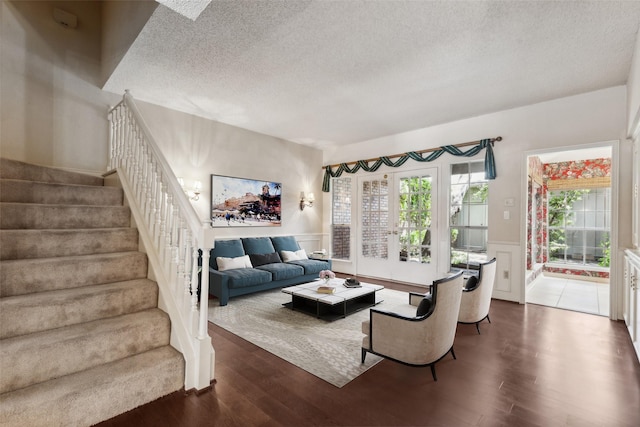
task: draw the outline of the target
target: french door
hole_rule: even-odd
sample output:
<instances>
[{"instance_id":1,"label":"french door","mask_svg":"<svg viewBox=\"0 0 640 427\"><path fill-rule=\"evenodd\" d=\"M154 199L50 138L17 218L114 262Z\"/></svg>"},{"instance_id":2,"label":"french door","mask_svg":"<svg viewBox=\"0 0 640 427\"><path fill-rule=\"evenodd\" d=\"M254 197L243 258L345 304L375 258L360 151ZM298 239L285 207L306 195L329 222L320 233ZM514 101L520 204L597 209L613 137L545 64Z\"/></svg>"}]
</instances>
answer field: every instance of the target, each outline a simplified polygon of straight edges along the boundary
<instances>
[{"instance_id":1,"label":"french door","mask_svg":"<svg viewBox=\"0 0 640 427\"><path fill-rule=\"evenodd\" d=\"M437 185L437 169L432 168L409 172L362 175L358 185L359 215L357 274L420 284L427 284L436 276L437 254L434 250L436 241Z\"/></svg>"}]
</instances>

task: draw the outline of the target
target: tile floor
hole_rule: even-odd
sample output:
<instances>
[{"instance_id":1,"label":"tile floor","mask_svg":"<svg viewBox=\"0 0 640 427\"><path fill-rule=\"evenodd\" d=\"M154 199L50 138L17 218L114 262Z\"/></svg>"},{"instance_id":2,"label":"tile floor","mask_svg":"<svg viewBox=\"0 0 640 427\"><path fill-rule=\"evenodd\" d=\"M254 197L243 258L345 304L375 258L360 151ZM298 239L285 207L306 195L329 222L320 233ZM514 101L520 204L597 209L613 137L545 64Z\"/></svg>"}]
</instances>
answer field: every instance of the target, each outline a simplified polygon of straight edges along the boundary
<instances>
[{"instance_id":1,"label":"tile floor","mask_svg":"<svg viewBox=\"0 0 640 427\"><path fill-rule=\"evenodd\" d=\"M542 274L535 279L527 289L526 294L526 302L531 303L604 316L609 316L609 284L556 277L546 277Z\"/></svg>"}]
</instances>

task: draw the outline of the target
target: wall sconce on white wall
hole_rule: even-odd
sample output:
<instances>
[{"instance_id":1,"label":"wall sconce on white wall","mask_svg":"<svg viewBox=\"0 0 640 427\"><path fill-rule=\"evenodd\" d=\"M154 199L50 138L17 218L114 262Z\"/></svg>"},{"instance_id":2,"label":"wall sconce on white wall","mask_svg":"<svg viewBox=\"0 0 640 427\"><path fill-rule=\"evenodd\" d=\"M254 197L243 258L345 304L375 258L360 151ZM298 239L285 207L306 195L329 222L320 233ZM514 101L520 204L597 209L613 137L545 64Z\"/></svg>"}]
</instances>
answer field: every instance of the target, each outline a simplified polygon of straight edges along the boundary
<instances>
[{"instance_id":1,"label":"wall sconce on white wall","mask_svg":"<svg viewBox=\"0 0 640 427\"><path fill-rule=\"evenodd\" d=\"M185 186L185 180L182 178L178 178L178 181L183 189L188 198L193 201L199 201L199 196L201 192L202 185L201 181L196 181L198 180L193 181L193 186L189 187Z\"/></svg>"},{"instance_id":2,"label":"wall sconce on white wall","mask_svg":"<svg viewBox=\"0 0 640 427\"><path fill-rule=\"evenodd\" d=\"M314 195L313 193L309 193L305 196L305 192L301 192L300 195L300 210L304 210L305 207L313 207L313 203L315 200Z\"/></svg>"}]
</instances>

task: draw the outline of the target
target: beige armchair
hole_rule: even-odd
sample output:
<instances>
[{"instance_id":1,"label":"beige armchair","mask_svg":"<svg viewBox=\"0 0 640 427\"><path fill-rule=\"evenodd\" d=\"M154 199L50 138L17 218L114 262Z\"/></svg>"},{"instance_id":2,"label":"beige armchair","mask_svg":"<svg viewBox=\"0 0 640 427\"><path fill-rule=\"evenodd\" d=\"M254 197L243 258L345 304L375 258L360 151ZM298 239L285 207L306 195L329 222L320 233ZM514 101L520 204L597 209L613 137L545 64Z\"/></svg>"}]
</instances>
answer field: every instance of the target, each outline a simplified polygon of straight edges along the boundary
<instances>
[{"instance_id":1,"label":"beige armchair","mask_svg":"<svg viewBox=\"0 0 640 427\"><path fill-rule=\"evenodd\" d=\"M371 308L369 320L362 323L362 332L366 335L362 342L362 364L368 352L411 366L430 366L433 378L436 382L435 364L450 352L455 360L453 346L463 285L462 271L452 276L434 281L429 295L410 294L410 313L406 308L392 312Z\"/></svg>"},{"instance_id":2,"label":"beige armchair","mask_svg":"<svg viewBox=\"0 0 640 427\"><path fill-rule=\"evenodd\" d=\"M458 320L459 323L470 324L475 324L479 335L480 334L479 323L486 319L491 323L489 316L490 303L495 280L496 270L496 258L493 259L485 263L480 263L479 276L477 279L473 276L468 279L462 294L461 305Z\"/></svg>"}]
</instances>

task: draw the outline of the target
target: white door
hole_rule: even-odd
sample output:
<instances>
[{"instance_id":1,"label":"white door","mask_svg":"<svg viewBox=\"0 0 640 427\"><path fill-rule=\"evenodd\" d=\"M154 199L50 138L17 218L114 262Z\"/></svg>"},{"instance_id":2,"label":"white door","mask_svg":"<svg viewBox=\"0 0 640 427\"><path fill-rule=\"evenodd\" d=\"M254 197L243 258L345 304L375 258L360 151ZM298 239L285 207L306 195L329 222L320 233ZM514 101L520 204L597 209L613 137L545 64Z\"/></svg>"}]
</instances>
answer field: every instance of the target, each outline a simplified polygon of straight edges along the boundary
<instances>
[{"instance_id":1,"label":"white door","mask_svg":"<svg viewBox=\"0 0 640 427\"><path fill-rule=\"evenodd\" d=\"M418 171L374 175L368 174L360 178L358 187L359 211L357 274L419 284L429 284L436 276L437 252L433 250L437 241L436 237L437 169L423 169Z\"/></svg>"}]
</instances>

